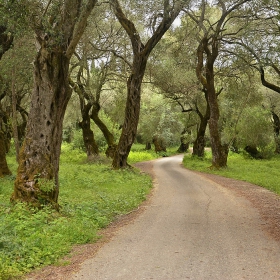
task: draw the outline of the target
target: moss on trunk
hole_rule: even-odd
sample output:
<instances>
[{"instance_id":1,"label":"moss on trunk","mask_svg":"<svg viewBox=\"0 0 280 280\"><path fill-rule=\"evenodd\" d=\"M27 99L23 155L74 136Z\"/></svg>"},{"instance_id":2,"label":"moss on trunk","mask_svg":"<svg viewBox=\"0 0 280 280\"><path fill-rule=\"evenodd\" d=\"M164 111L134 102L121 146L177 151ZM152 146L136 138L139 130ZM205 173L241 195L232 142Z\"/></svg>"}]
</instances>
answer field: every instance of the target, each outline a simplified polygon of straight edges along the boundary
<instances>
[{"instance_id":1,"label":"moss on trunk","mask_svg":"<svg viewBox=\"0 0 280 280\"><path fill-rule=\"evenodd\" d=\"M34 89L32 94L30 110L25 140L21 149L19 156L19 165L12 200L17 200L31 203L36 206L47 204L52 204L57 208L59 189L58 170L59 172L59 160L61 148L63 120L67 104L71 95L71 91L68 82L68 75L69 59L62 52L51 52L47 49L42 48L38 53L34 63L35 70L34 83Z\"/></svg>"}]
</instances>

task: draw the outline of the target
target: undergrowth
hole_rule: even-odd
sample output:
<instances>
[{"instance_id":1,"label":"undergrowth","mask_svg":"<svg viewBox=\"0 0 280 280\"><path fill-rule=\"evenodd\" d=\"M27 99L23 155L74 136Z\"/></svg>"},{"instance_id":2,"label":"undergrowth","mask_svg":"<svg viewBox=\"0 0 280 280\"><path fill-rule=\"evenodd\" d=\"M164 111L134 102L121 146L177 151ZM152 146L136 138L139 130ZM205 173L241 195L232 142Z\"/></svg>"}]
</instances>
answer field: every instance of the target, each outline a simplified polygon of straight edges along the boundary
<instances>
[{"instance_id":1,"label":"undergrowth","mask_svg":"<svg viewBox=\"0 0 280 280\"><path fill-rule=\"evenodd\" d=\"M60 190L59 203L61 208L59 213L47 207L42 210L31 209L20 203L13 206L9 203L15 177L14 175L0 179L0 280L13 279L33 269L50 264L58 263L60 258L69 252L74 244L82 244L95 241L99 238L98 233L99 229L107 226L118 215L124 214L135 208L144 200L152 185L150 178L134 169L115 171L111 169L110 164L104 164L102 158L94 163L87 162L84 153L78 150L74 150L68 145L64 145L62 150L60 170ZM8 162L13 174L16 174L16 167L14 156L8 156ZM142 155L132 155L133 161L152 159L144 152Z\"/></svg>"},{"instance_id":2,"label":"undergrowth","mask_svg":"<svg viewBox=\"0 0 280 280\"><path fill-rule=\"evenodd\" d=\"M183 161L184 166L189 169L203 172L208 173L220 175L226 177L245 181L261 186L274 192L280 195L280 172L279 174L280 166L280 157L276 155L268 160L258 160L250 158L241 154L230 152L228 158L228 163L226 168L222 168L218 170L213 169L209 168L211 165L211 152L205 152L205 157L203 158L194 157L190 154L185 155Z\"/></svg>"}]
</instances>

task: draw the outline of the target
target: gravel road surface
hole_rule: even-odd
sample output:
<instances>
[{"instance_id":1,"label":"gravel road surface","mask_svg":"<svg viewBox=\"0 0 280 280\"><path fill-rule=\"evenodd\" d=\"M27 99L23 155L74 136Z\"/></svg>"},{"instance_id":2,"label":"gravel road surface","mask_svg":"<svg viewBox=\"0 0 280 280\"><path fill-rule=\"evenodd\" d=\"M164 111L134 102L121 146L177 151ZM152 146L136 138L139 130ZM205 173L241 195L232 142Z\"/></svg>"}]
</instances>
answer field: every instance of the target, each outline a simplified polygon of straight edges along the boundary
<instances>
[{"instance_id":1,"label":"gravel road surface","mask_svg":"<svg viewBox=\"0 0 280 280\"><path fill-rule=\"evenodd\" d=\"M144 279L171 280L196 279L194 280L211 279L215 280L240 279L280 279L280 244L263 230L263 221L258 212L249 201L230 190L180 166L183 156L176 156L161 159L154 161L155 188L151 201L147 205L145 211L129 224L120 228L111 240L103 245L93 257L86 260L80 266L79 271L73 272L68 279L75 280L140 280Z\"/></svg>"}]
</instances>

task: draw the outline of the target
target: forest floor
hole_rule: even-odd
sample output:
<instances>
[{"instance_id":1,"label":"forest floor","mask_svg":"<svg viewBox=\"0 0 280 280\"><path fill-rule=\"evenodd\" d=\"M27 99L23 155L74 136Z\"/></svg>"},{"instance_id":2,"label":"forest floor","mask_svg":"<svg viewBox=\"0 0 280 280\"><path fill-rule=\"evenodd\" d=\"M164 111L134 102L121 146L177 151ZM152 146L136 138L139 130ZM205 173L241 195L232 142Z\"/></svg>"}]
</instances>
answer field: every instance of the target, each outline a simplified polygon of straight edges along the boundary
<instances>
[{"instance_id":1,"label":"forest floor","mask_svg":"<svg viewBox=\"0 0 280 280\"><path fill-rule=\"evenodd\" d=\"M152 201L154 190L153 190L145 202L137 209L128 214L120 217L113 223L105 229L100 232L101 237L97 243L75 246L70 255L60 262L61 265L53 266L49 266L27 275L25 279L34 280L42 280L46 279L51 280L57 280L70 279L74 272L79 270L82 263L96 255L100 248L110 241L117 233L123 227L130 224L145 211ZM219 185L233 193L237 197L243 198L250 202L251 206L256 209L261 219L261 226L266 235L277 242L280 242L280 197L273 193L258 186L245 182L227 178L216 175L194 172L196 174ZM153 161L134 164L136 167L155 178L154 168L153 170L154 161Z\"/></svg>"}]
</instances>

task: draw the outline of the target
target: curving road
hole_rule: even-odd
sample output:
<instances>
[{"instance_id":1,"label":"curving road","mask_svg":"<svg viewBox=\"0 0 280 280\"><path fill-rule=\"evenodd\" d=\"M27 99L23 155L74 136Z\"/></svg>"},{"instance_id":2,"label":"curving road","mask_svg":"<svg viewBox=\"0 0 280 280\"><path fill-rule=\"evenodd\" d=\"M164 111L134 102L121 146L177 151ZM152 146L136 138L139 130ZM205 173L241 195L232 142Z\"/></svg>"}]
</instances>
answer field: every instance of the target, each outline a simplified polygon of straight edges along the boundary
<instances>
[{"instance_id":1,"label":"curving road","mask_svg":"<svg viewBox=\"0 0 280 280\"><path fill-rule=\"evenodd\" d=\"M229 190L198 175L181 167L182 155L154 161L155 185L155 191L150 203L145 211L133 222L121 228L113 238L100 249L94 257L81 264L80 271L72 274L71 280L131 280L154 279L158 280L209 279L213 280L240 279L258 279L262 280L275 279L280 279L280 244L269 237L262 229L262 221L257 212L246 199L235 195Z\"/></svg>"}]
</instances>

